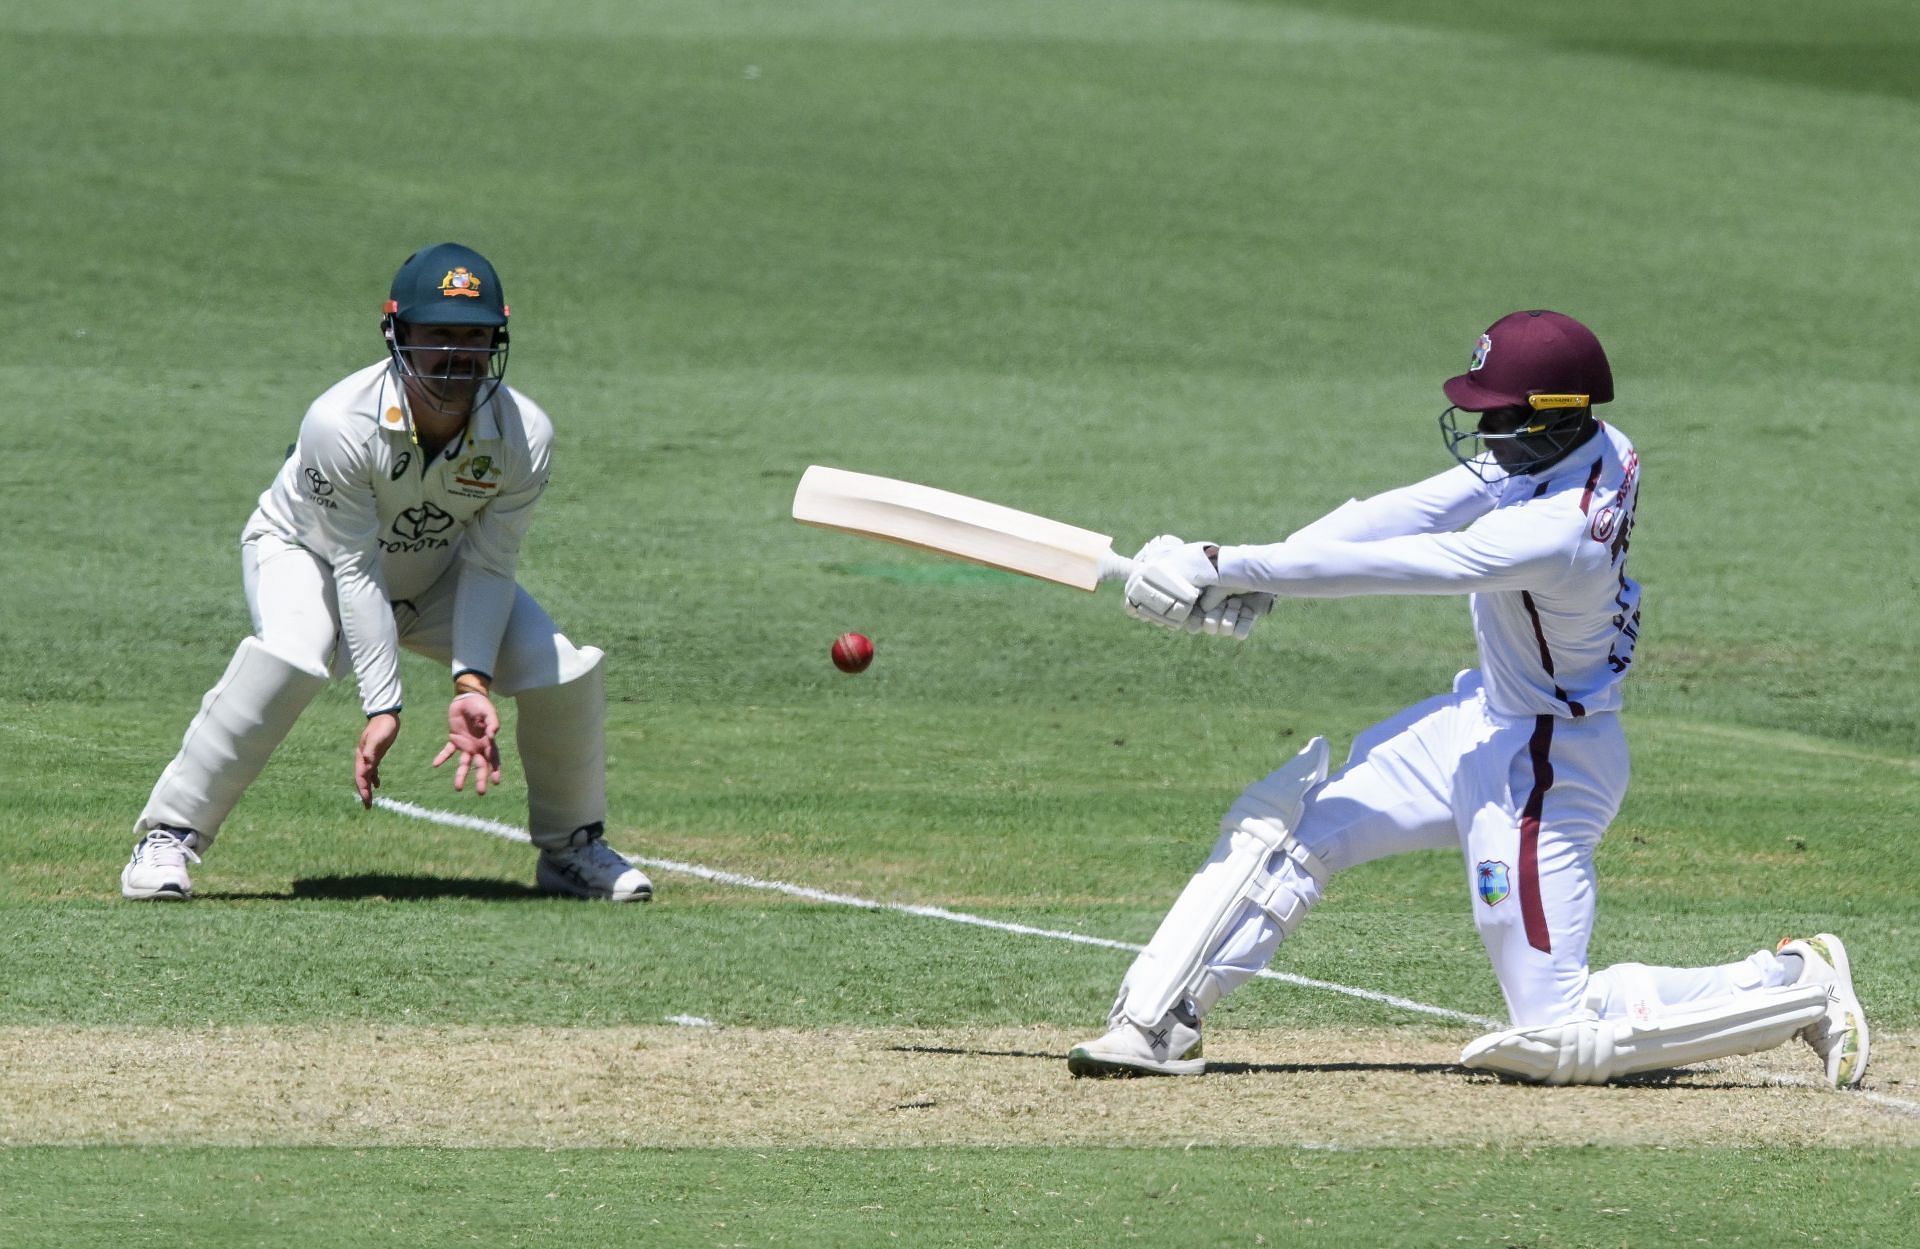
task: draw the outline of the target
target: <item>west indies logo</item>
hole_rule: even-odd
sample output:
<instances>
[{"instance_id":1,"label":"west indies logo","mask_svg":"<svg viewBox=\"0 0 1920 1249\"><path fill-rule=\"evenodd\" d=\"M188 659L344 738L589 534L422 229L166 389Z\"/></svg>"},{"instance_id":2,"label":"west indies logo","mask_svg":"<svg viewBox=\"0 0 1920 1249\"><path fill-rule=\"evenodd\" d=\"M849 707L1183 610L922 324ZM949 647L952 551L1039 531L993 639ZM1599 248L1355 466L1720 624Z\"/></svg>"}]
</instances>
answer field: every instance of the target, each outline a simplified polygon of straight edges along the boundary
<instances>
[{"instance_id":1,"label":"west indies logo","mask_svg":"<svg viewBox=\"0 0 1920 1249\"><path fill-rule=\"evenodd\" d=\"M1468 371L1477 371L1483 368L1492 349L1493 344L1489 334L1485 333L1479 336Z\"/></svg>"},{"instance_id":2,"label":"west indies logo","mask_svg":"<svg viewBox=\"0 0 1920 1249\"><path fill-rule=\"evenodd\" d=\"M1477 866L1477 889L1480 896L1489 906L1495 906L1509 896L1511 889L1509 864L1496 861L1482 861Z\"/></svg>"}]
</instances>

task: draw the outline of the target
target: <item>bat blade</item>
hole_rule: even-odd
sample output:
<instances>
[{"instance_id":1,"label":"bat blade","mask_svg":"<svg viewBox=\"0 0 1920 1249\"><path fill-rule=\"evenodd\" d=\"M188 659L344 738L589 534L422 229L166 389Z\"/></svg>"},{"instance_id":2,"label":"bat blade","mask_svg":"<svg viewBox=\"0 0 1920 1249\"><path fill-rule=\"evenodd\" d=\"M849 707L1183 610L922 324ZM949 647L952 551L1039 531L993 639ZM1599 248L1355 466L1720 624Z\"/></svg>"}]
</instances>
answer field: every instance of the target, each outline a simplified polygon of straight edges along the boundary
<instances>
[{"instance_id":1,"label":"bat blade","mask_svg":"<svg viewBox=\"0 0 1920 1249\"><path fill-rule=\"evenodd\" d=\"M1103 580L1125 578L1132 562L1116 554L1107 535L976 498L901 480L816 465L807 468L794 495L792 518L803 523L952 556L986 566L1091 591Z\"/></svg>"}]
</instances>

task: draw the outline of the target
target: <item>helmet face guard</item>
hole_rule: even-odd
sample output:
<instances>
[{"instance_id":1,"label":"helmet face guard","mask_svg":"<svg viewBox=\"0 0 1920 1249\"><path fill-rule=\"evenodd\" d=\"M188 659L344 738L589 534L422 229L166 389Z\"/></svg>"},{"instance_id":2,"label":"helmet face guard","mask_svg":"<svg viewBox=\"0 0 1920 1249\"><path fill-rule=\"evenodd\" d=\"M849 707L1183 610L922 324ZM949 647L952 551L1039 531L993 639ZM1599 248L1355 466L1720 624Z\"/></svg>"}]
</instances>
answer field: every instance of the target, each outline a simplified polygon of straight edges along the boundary
<instances>
[{"instance_id":1,"label":"helmet face guard","mask_svg":"<svg viewBox=\"0 0 1920 1249\"><path fill-rule=\"evenodd\" d=\"M485 406L503 383L509 354L509 333L505 327L495 328L489 347L412 345L403 341L408 323L399 320L391 310L383 320L383 332L390 356L407 387L410 400L416 398L440 415L464 419ZM457 398L447 393L451 384L461 390L474 381L478 383L466 397ZM477 362L484 355L484 367Z\"/></svg>"},{"instance_id":2,"label":"helmet face guard","mask_svg":"<svg viewBox=\"0 0 1920 1249\"><path fill-rule=\"evenodd\" d=\"M1538 394L1529 396L1526 405L1490 410L1510 414L1516 426L1507 433L1484 432L1478 427L1484 412L1471 413L1477 419L1471 428L1462 428L1456 416L1462 409L1452 405L1440 414L1439 424L1448 452L1484 482L1507 476L1523 476L1540 471L1561 459L1589 434L1591 422L1590 396L1569 394Z\"/></svg>"}]
</instances>

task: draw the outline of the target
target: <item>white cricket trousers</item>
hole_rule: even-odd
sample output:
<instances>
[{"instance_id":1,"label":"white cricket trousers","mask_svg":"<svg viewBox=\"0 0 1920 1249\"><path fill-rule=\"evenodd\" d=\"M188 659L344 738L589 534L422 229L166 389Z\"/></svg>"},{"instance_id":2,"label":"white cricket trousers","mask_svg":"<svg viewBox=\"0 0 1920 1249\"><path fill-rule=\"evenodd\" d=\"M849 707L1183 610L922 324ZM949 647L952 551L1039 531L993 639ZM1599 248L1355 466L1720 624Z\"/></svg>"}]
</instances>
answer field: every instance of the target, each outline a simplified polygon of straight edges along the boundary
<instances>
[{"instance_id":1,"label":"white cricket trousers","mask_svg":"<svg viewBox=\"0 0 1920 1249\"><path fill-rule=\"evenodd\" d=\"M242 544L242 566L245 594L257 638L271 650L299 667L341 675L347 666L334 581L330 567L311 551L270 535L261 535ZM491 680L496 694L505 695L563 684L584 664L582 654L525 589L518 588ZM413 600L396 602L393 608L402 647L440 662L452 662L452 621L459 564L455 563L428 590Z\"/></svg>"},{"instance_id":2,"label":"white cricket trousers","mask_svg":"<svg viewBox=\"0 0 1920 1249\"><path fill-rule=\"evenodd\" d=\"M163 824L196 830L205 849L329 673L345 668L333 574L325 562L306 549L269 535L242 543L243 581L256 636L242 643L225 676L208 694L135 825L138 832ZM604 690L599 649L576 647L524 589L517 588L492 675L495 696L515 696L519 711L516 735L527 787L531 838L542 849L566 845L577 828L605 820ZM457 564L414 600L392 605L401 645L446 664L451 662Z\"/></svg>"},{"instance_id":3,"label":"white cricket trousers","mask_svg":"<svg viewBox=\"0 0 1920 1249\"><path fill-rule=\"evenodd\" d=\"M1590 976L1586 958L1596 910L1595 849L1626 795L1630 761L1623 732L1613 712L1570 718L1501 715L1487 706L1478 671L1462 672L1452 693L1426 700L1358 735L1344 767L1309 794L1295 837L1333 873L1393 854L1458 846L1464 854L1462 886L1516 1028L1561 1022L1588 1008L1607 1018L1624 1014L1626 993L1608 976ZM1771 953L1763 951L1740 963L1704 968L1646 968L1664 1003L1673 1005L1786 981ZM1222 994L1243 983L1272 960L1281 935L1266 914L1254 909L1204 959ZM1297 870L1290 886L1309 906L1319 900L1320 884Z\"/></svg>"}]
</instances>

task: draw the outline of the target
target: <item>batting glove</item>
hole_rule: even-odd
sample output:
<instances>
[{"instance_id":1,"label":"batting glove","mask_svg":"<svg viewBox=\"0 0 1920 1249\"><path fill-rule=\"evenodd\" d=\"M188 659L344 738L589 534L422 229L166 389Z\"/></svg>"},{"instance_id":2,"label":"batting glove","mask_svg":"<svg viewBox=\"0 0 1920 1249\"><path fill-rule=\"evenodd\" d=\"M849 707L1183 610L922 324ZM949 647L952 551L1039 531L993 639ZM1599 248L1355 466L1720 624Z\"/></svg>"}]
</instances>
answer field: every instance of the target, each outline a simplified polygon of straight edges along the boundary
<instances>
[{"instance_id":1,"label":"batting glove","mask_svg":"<svg viewBox=\"0 0 1920 1249\"><path fill-rule=\"evenodd\" d=\"M1206 543L1184 542L1170 535L1162 535L1147 543L1135 558L1135 569L1126 582L1124 598L1127 613L1154 625L1183 632L1204 589L1214 585L1219 575L1205 552Z\"/></svg>"},{"instance_id":2,"label":"batting glove","mask_svg":"<svg viewBox=\"0 0 1920 1249\"><path fill-rule=\"evenodd\" d=\"M1217 636L1230 636L1243 641L1249 637L1258 620L1271 612L1275 596L1264 593L1230 593L1217 586L1211 586L1202 591L1184 625L1186 632Z\"/></svg>"}]
</instances>

